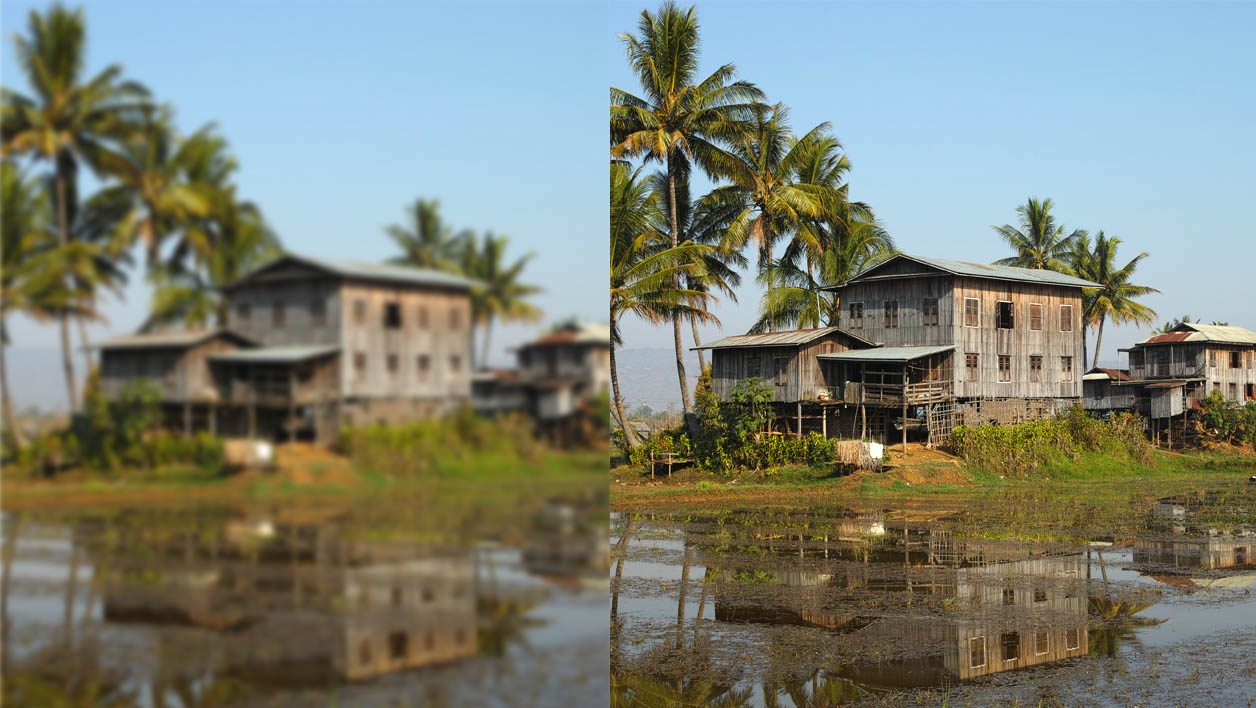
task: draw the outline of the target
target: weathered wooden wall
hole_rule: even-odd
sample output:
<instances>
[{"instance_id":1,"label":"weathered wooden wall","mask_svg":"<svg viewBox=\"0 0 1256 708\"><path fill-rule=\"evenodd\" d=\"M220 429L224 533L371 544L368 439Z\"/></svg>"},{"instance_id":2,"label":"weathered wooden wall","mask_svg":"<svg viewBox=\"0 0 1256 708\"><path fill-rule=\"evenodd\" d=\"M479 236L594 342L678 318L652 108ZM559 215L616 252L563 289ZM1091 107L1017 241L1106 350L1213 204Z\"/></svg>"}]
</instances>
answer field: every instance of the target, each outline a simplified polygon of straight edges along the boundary
<instances>
[{"instance_id":1,"label":"weathered wooden wall","mask_svg":"<svg viewBox=\"0 0 1256 708\"><path fill-rule=\"evenodd\" d=\"M851 350L850 340L839 332L833 332L812 342L797 346L736 347L712 350L712 383L714 391L722 399L727 399L737 382L752 375L750 361L759 361L759 376L772 386L774 393L773 402L815 401L818 397L818 392L821 388L840 384L840 382L826 382L817 355ZM784 377L776 377L776 360L783 360L785 367Z\"/></svg>"},{"instance_id":2,"label":"weathered wooden wall","mask_svg":"<svg viewBox=\"0 0 1256 708\"><path fill-rule=\"evenodd\" d=\"M1191 343L1138 346L1128 353L1131 376L1136 379L1202 378L1206 380L1203 396L1218 390L1227 400L1240 401L1256 399L1256 346L1198 342ZM1232 353L1238 352L1238 366L1233 366Z\"/></svg>"},{"instance_id":3,"label":"weathered wooden wall","mask_svg":"<svg viewBox=\"0 0 1256 708\"><path fill-rule=\"evenodd\" d=\"M161 389L163 402L207 402L217 400L219 392L210 370L209 356L234 350L239 347L230 340L220 336L186 348L165 348L107 349L101 353L101 388L108 399L118 398L129 381L136 379L147 379Z\"/></svg>"}]
</instances>

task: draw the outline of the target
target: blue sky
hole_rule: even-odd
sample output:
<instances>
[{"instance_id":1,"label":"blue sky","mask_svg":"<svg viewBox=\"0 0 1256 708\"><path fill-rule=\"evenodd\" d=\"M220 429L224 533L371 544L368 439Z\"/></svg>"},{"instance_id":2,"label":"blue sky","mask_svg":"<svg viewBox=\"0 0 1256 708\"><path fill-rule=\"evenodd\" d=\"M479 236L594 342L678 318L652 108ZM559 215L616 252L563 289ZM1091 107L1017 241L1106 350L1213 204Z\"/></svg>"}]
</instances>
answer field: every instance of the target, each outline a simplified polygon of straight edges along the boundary
<instances>
[{"instance_id":1,"label":"blue sky","mask_svg":"<svg viewBox=\"0 0 1256 708\"><path fill-rule=\"evenodd\" d=\"M401 220L403 207L419 196L439 198L450 224L509 235L514 253L537 252L527 276L547 290L536 301L553 321L573 316L605 322L606 144L606 64L601 60L607 24L605 4L578 2L370 2L87 2L89 72L115 62L175 107L178 126L186 133L214 120L242 163L238 179L243 196L258 202L288 248L322 256L377 260L394 255L382 226ZM58 340L56 327L15 320L11 377L19 403L63 404L64 389L58 369L44 367ZM14 71L12 35L25 30L28 11L48 4L6 0L2 6L4 86L26 90L23 78ZM94 338L132 329L142 320L150 299L139 275L124 302L108 305L109 326L93 327ZM515 326L494 332L495 363L507 362L506 351L536 331Z\"/></svg>"},{"instance_id":2,"label":"blue sky","mask_svg":"<svg viewBox=\"0 0 1256 708\"><path fill-rule=\"evenodd\" d=\"M852 160L851 195L872 205L903 251L984 262L1009 255L990 225L1016 222L1015 208L1032 195L1054 198L1058 220L1068 226L1122 237L1122 262L1143 249L1150 252L1138 279L1163 291L1146 299L1163 320L1184 314L1256 328L1256 243L1250 205L1256 186L1256 34L1256 4L1046 3L935 3L707 2L699 5L705 70L730 61L773 100L789 104L795 129L801 132L829 120ZM634 30L640 11L658 4L612 2L610 27L601 46L611 65L611 85L637 91L616 33ZM741 333L752 324L760 291L744 286L739 303L718 308L724 332ZM624 327L628 347L669 347L671 331L633 322ZM1116 350L1148 335L1148 328L1106 328L1101 360L1116 361ZM719 335L719 328L706 328L706 339Z\"/></svg>"}]
</instances>

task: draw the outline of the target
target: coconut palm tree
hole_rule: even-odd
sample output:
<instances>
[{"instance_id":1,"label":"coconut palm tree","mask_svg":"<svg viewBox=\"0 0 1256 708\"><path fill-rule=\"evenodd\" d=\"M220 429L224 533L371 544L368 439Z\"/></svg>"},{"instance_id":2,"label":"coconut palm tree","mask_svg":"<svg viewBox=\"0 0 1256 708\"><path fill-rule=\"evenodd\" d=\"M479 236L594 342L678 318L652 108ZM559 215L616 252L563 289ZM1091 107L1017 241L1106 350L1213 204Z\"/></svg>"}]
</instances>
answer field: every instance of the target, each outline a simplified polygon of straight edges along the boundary
<instances>
[{"instance_id":1,"label":"coconut palm tree","mask_svg":"<svg viewBox=\"0 0 1256 708\"><path fill-rule=\"evenodd\" d=\"M1166 333L1172 331L1177 327L1182 324L1199 323L1199 321L1194 319L1189 315L1186 315L1164 323L1159 327L1153 329L1151 333L1156 334Z\"/></svg>"},{"instance_id":2,"label":"coconut palm tree","mask_svg":"<svg viewBox=\"0 0 1256 708\"><path fill-rule=\"evenodd\" d=\"M1160 291L1149 286L1136 285L1130 282L1139 263L1149 255L1145 250L1121 267L1116 267L1116 253L1121 242L1118 237L1107 237L1102 230L1096 235L1093 253L1085 277L1101 285L1095 292L1089 317L1091 322L1097 326L1097 339L1091 366L1097 365L1105 323L1109 319L1115 323L1151 324L1157 314L1153 310L1135 300L1140 297Z\"/></svg>"},{"instance_id":3,"label":"coconut palm tree","mask_svg":"<svg viewBox=\"0 0 1256 708\"><path fill-rule=\"evenodd\" d=\"M1020 228L1009 225L991 226L1017 253L1013 256L998 260L996 264L1027 268L1049 270L1065 273L1072 273L1068 262L1073 240L1080 237L1081 231L1076 231L1066 234L1064 226L1057 223L1052 213L1053 201L1049 198L1042 200L1031 196L1025 204L1016 209L1020 217Z\"/></svg>"},{"instance_id":4,"label":"coconut palm tree","mask_svg":"<svg viewBox=\"0 0 1256 708\"><path fill-rule=\"evenodd\" d=\"M643 10L638 23L638 35L620 34L628 59L643 92L642 98L618 88L611 87L611 154L614 159L640 157L664 164L668 191L668 230L673 248L682 242L679 210L681 181L688 179L687 165L694 165L714 178L725 177L733 161L720 145L731 139L750 110L764 95L754 84L735 80L736 71L732 63L721 66L699 81L699 27L694 6L685 11L669 0L655 13ZM693 410L684 367L680 313L672 316L675 354L684 412Z\"/></svg>"},{"instance_id":5,"label":"coconut palm tree","mask_svg":"<svg viewBox=\"0 0 1256 708\"><path fill-rule=\"evenodd\" d=\"M407 213L411 223L407 225L394 224L385 228L385 232L393 239L403 254L393 259L393 263L417 267L456 271L460 271L460 254L470 234L454 235L452 230L441 218L439 201L418 198Z\"/></svg>"},{"instance_id":6,"label":"coconut palm tree","mask_svg":"<svg viewBox=\"0 0 1256 708\"><path fill-rule=\"evenodd\" d=\"M630 447L636 444L636 437L625 415L618 380L615 351L623 342L618 325L625 315L632 314L654 324L679 317L719 323L708 308L713 299L710 293L685 287L686 278L702 278L705 274L704 258L715 249L711 246L690 241L673 246L669 238L656 229L658 202L640 176L640 168L633 170L621 161L610 164L610 316L611 342L610 361L614 411Z\"/></svg>"},{"instance_id":7,"label":"coconut palm tree","mask_svg":"<svg viewBox=\"0 0 1256 708\"><path fill-rule=\"evenodd\" d=\"M109 144L132 133L148 104L148 90L136 82L123 80L121 67L113 64L90 78L84 78L85 30L82 10L71 11L58 4L43 13L31 11L28 17L28 35L15 38L18 63L34 94L29 96L4 88L0 113L0 132L3 136L2 151L4 156L24 154L51 165L57 242L63 246L69 244L77 199L77 175L81 163L100 173L99 158ZM77 410L79 403L71 353L69 326L70 311L63 310L58 316L64 373L72 411Z\"/></svg>"},{"instance_id":8,"label":"coconut palm tree","mask_svg":"<svg viewBox=\"0 0 1256 708\"><path fill-rule=\"evenodd\" d=\"M541 287L519 282L520 277L528 262L534 257L534 253L528 253L509 264L505 263L508 238L487 233L482 240L473 238L468 239L471 254L469 267L464 269L463 274L477 281L471 292L473 322L485 330L479 366L487 367L492 325L497 318L505 322L533 322L539 320L542 314L540 310L525 299L541 292Z\"/></svg>"},{"instance_id":9,"label":"coconut palm tree","mask_svg":"<svg viewBox=\"0 0 1256 708\"><path fill-rule=\"evenodd\" d=\"M801 137L795 137L789 129L787 108L777 105L756 107L747 128L739 133L729 150L736 160L729 169L730 185L712 190L711 200L725 206L740 205L725 231L725 244L728 249L741 250L748 245L754 245L760 274L765 277L767 288L766 301L772 300L774 284L771 267L778 244L786 238L795 238L812 246L803 250L813 258L818 257L820 237L815 226L827 219L841 219L845 199L844 189L826 180L832 174L808 171L807 164L837 145L827 123L822 123ZM816 182L802 181L813 176L821 180Z\"/></svg>"}]
</instances>

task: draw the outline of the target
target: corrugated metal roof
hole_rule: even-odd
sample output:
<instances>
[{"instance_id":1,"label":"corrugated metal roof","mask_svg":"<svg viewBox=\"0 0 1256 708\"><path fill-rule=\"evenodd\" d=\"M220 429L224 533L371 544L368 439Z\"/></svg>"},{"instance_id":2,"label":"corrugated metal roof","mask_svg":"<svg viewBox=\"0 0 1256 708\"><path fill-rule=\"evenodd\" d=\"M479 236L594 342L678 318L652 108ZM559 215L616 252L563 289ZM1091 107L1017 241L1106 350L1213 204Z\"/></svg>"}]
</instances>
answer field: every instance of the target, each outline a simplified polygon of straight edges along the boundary
<instances>
[{"instance_id":1,"label":"corrugated metal roof","mask_svg":"<svg viewBox=\"0 0 1256 708\"><path fill-rule=\"evenodd\" d=\"M478 283L462 276L434 269L382 263L373 263L349 260L330 260L291 253L287 253L255 269L227 287L232 288L246 282L256 275L284 261L297 262L348 279L409 284L459 289L469 289Z\"/></svg>"},{"instance_id":2,"label":"corrugated metal roof","mask_svg":"<svg viewBox=\"0 0 1256 708\"><path fill-rule=\"evenodd\" d=\"M599 344L609 346L610 336L610 329L607 325L588 323L580 323L574 326L558 328L530 342L523 344L522 348L541 346L547 346L571 344Z\"/></svg>"},{"instance_id":3,"label":"corrugated metal roof","mask_svg":"<svg viewBox=\"0 0 1256 708\"><path fill-rule=\"evenodd\" d=\"M302 361L327 355L338 352L340 347L336 345L314 345L312 346L287 346L246 349L210 356L211 360L219 362L238 363L288 363Z\"/></svg>"},{"instance_id":4,"label":"corrugated metal roof","mask_svg":"<svg viewBox=\"0 0 1256 708\"><path fill-rule=\"evenodd\" d=\"M1223 325L1213 325L1197 323L1181 323L1170 332L1153 335L1147 339L1137 344L1142 345L1151 345L1187 342L1211 342L1237 344L1256 344L1256 333L1243 327Z\"/></svg>"},{"instance_id":5,"label":"corrugated metal roof","mask_svg":"<svg viewBox=\"0 0 1256 708\"><path fill-rule=\"evenodd\" d=\"M111 338L96 345L100 349L184 348L196 345L220 335L226 335L245 342L251 341L241 335L223 328L197 329L138 333Z\"/></svg>"},{"instance_id":6,"label":"corrugated metal roof","mask_svg":"<svg viewBox=\"0 0 1256 708\"><path fill-rule=\"evenodd\" d=\"M745 347L788 346L797 346L811 342L835 332L840 332L860 342L866 341L835 326L825 328L805 329L766 333L737 335L729 336L693 349L715 349Z\"/></svg>"},{"instance_id":7,"label":"corrugated metal roof","mask_svg":"<svg viewBox=\"0 0 1256 708\"><path fill-rule=\"evenodd\" d=\"M1006 266L927 257L905 254L897 254L886 260L869 267L852 278L847 282L855 282L896 259L907 259L956 275L973 277L1078 287L1099 287L1098 283L1053 271Z\"/></svg>"},{"instance_id":8,"label":"corrugated metal roof","mask_svg":"<svg viewBox=\"0 0 1256 708\"><path fill-rule=\"evenodd\" d=\"M1083 380L1096 380L1100 378L1124 381L1128 381L1133 380L1128 371L1119 369L1099 367L1094 367L1083 376ZM1093 376L1097 378L1090 378Z\"/></svg>"},{"instance_id":9,"label":"corrugated metal roof","mask_svg":"<svg viewBox=\"0 0 1256 708\"><path fill-rule=\"evenodd\" d=\"M954 345L942 345L938 346L914 346L880 347L836 353L821 354L816 357L825 360L856 361L897 361L904 362L956 349Z\"/></svg>"}]
</instances>

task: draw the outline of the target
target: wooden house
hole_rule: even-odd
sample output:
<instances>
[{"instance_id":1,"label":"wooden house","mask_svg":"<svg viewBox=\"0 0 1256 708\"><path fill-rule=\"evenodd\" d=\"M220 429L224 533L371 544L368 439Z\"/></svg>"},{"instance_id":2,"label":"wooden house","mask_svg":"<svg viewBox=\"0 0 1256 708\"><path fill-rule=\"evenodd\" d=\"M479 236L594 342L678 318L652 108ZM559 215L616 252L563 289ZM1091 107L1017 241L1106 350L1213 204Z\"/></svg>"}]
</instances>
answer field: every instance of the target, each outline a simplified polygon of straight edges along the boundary
<instances>
[{"instance_id":1,"label":"wooden house","mask_svg":"<svg viewBox=\"0 0 1256 708\"><path fill-rule=\"evenodd\" d=\"M1168 332L1156 334L1121 351L1127 353L1132 384L1137 389L1147 389L1153 384L1174 383L1173 389L1180 388L1181 406L1174 410L1180 413L1214 392L1218 392L1227 400L1238 402L1256 400L1256 332L1237 326L1208 325L1199 323L1181 323ZM1151 410L1149 402L1141 412L1157 417Z\"/></svg>"},{"instance_id":2,"label":"wooden house","mask_svg":"<svg viewBox=\"0 0 1256 708\"><path fill-rule=\"evenodd\" d=\"M559 326L546 334L519 347L517 351L520 378L527 383L529 394L529 411L539 422L548 423L568 418L580 411L585 404L600 394L610 392L609 366L610 344L610 332L608 326L589 323L572 323Z\"/></svg>"},{"instance_id":3,"label":"wooden house","mask_svg":"<svg viewBox=\"0 0 1256 708\"><path fill-rule=\"evenodd\" d=\"M470 280L440 271L399 266L323 260L288 254L260 267L224 289L228 304L227 332L210 341L188 332L151 335L155 341L196 341L185 370L161 373L170 380L171 404L183 408L190 427L228 435L330 441L342 425L406 422L444 413L471 401L471 341ZM149 365L132 353L136 348L130 337L102 345L102 360L117 360L110 371L126 371ZM199 361L208 361L208 376Z\"/></svg>"},{"instance_id":4,"label":"wooden house","mask_svg":"<svg viewBox=\"0 0 1256 708\"><path fill-rule=\"evenodd\" d=\"M1128 370L1094 367L1083 376L1083 406L1087 411L1105 413L1116 411L1134 411L1136 399L1133 388L1124 384L1133 380Z\"/></svg>"}]
</instances>

